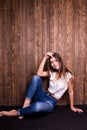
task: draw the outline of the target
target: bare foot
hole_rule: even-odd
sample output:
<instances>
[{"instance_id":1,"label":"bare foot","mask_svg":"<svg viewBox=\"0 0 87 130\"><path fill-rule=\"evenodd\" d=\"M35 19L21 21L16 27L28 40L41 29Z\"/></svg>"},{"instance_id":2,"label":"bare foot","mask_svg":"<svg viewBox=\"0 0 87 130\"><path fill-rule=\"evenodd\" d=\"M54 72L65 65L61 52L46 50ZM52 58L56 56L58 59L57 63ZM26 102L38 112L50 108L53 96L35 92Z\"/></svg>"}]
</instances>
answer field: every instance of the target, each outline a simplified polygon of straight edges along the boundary
<instances>
[{"instance_id":1,"label":"bare foot","mask_svg":"<svg viewBox=\"0 0 87 130\"><path fill-rule=\"evenodd\" d=\"M0 117L4 116L3 115L3 111L0 112Z\"/></svg>"},{"instance_id":2,"label":"bare foot","mask_svg":"<svg viewBox=\"0 0 87 130\"><path fill-rule=\"evenodd\" d=\"M12 110L8 111L1 111L0 113L0 117L5 116L17 116L18 115L16 110Z\"/></svg>"}]
</instances>

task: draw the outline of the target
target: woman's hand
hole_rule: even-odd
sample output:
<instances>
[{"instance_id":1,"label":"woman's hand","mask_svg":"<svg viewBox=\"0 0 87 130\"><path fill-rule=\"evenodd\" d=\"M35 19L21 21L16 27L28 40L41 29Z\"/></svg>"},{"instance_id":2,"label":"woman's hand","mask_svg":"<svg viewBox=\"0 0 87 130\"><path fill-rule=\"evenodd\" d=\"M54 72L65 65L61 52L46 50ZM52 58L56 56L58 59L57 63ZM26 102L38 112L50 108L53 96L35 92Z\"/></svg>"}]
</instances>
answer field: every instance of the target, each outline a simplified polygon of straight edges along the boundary
<instances>
[{"instance_id":1,"label":"woman's hand","mask_svg":"<svg viewBox=\"0 0 87 130\"><path fill-rule=\"evenodd\" d=\"M74 107L72 107L71 110L75 112L82 113L83 111L84 110Z\"/></svg>"},{"instance_id":2,"label":"woman's hand","mask_svg":"<svg viewBox=\"0 0 87 130\"><path fill-rule=\"evenodd\" d=\"M51 52L47 52L45 55L45 56L47 59L54 56L52 55L55 53Z\"/></svg>"},{"instance_id":3,"label":"woman's hand","mask_svg":"<svg viewBox=\"0 0 87 130\"><path fill-rule=\"evenodd\" d=\"M72 77L69 81L69 93L70 105L71 110L75 112L82 113L83 111L84 110L74 107L74 88L73 90L74 79Z\"/></svg>"}]
</instances>

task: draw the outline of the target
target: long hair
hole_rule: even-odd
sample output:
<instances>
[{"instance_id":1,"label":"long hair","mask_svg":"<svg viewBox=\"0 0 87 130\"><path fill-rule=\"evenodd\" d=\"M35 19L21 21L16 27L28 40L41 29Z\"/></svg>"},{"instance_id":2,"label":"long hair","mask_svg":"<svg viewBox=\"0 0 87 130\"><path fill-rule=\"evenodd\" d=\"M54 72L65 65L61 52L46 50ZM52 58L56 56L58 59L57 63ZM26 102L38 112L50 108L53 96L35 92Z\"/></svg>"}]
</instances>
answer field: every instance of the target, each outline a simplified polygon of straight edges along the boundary
<instances>
[{"instance_id":1,"label":"long hair","mask_svg":"<svg viewBox=\"0 0 87 130\"><path fill-rule=\"evenodd\" d=\"M50 60L51 56L48 60L48 71L54 72L58 72L60 77L62 74L65 75L67 71L68 72L73 73L67 68L66 68L60 55L59 54L54 52L53 55L53 56L56 60L57 62L58 60L59 65L59 69L57 70L52 67L50 63Z\"/></svg>"}]
</instances>

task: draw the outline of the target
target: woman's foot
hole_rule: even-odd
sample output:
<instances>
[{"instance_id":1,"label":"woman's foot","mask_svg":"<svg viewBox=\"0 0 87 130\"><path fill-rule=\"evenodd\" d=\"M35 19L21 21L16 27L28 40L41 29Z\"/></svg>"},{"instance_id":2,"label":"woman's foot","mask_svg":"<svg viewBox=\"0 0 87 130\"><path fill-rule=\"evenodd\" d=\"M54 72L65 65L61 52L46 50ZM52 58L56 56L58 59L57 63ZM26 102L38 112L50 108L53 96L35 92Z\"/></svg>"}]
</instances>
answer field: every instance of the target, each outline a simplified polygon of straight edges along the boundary
<instances>
[{"instance_id":1,"label":"woman's foot","mask_svg":"<svg viewBox=\"0 0 87 130\"><path fill-rule=\"evenodd\" d=\"M5 116L18 116L18 112L16 110L13 110L9 111L1 111L0 113L0 117ZM23 119L23 116L20 116L17 118L22 119Z\"/></svg>"},{"instance_id":2,"label":"woman's foot","mask_svg":"<svg viewBox=\"0 0 87 130\"><path fill-rule=\"evenodd\" d=\"M18 116L18 111L13 109L14 110L6 111L1 111L0 113L0 117L5 116ZM26 99L25 100L24 104L22 108L26 107L30 105L30 100ZM17 118L22 119L23 119L23 116L20 116Z\"/></svg>"},{"instance_id":3,"label":"woman's foot","mask_svg":"<svg viewBox=\"0 0 87 130\"><path fill-rule=\"evenodd\" d=\"M1 111L0 113L0 117L5 116L17 116L18 114L17 110L12 110L8 111Z\"/></svg>"},{"instance_id":4,"label":"woman's foot","mask_svg":"<svg viewBox=\"0 0 87 130\"><path fill-rule=\"evenodd\" d=\"M20 116L17 118L22 119L23 119L23 116Z\"/></svg>"},{"instance_id":5,"label":"woman's foot","mask_svg":"<svg viewBox=\"0 0 87 130\"><path fill-rule=\"evenodd\" d=\"M3 115L3 111L0 112L0 117L4 116Z\"/></svg>"}]
</instances>

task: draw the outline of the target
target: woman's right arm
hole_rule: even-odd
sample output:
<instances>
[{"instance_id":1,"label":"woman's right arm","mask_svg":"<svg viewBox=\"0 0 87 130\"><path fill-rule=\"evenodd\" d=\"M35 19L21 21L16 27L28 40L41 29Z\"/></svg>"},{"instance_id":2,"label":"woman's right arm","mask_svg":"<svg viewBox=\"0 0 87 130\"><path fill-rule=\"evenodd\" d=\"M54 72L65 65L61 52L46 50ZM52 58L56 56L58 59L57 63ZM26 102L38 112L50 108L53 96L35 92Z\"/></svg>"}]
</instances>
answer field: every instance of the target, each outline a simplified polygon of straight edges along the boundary
<instances>
[{"instance_id":1,"label":"woman's right arm","mask_svg":"<svg viewBox=\"0 0 87 130\"><path fill-rule=\"evenodd\" d=\"M45 77L49 76L49 72L48 71L44 71L44 66L47 60L50 56L52 56L53 53L51 52L47 52L42 61L38 69L37 74L38 75L44 77Z\"/></svg>"}]
</instances>

